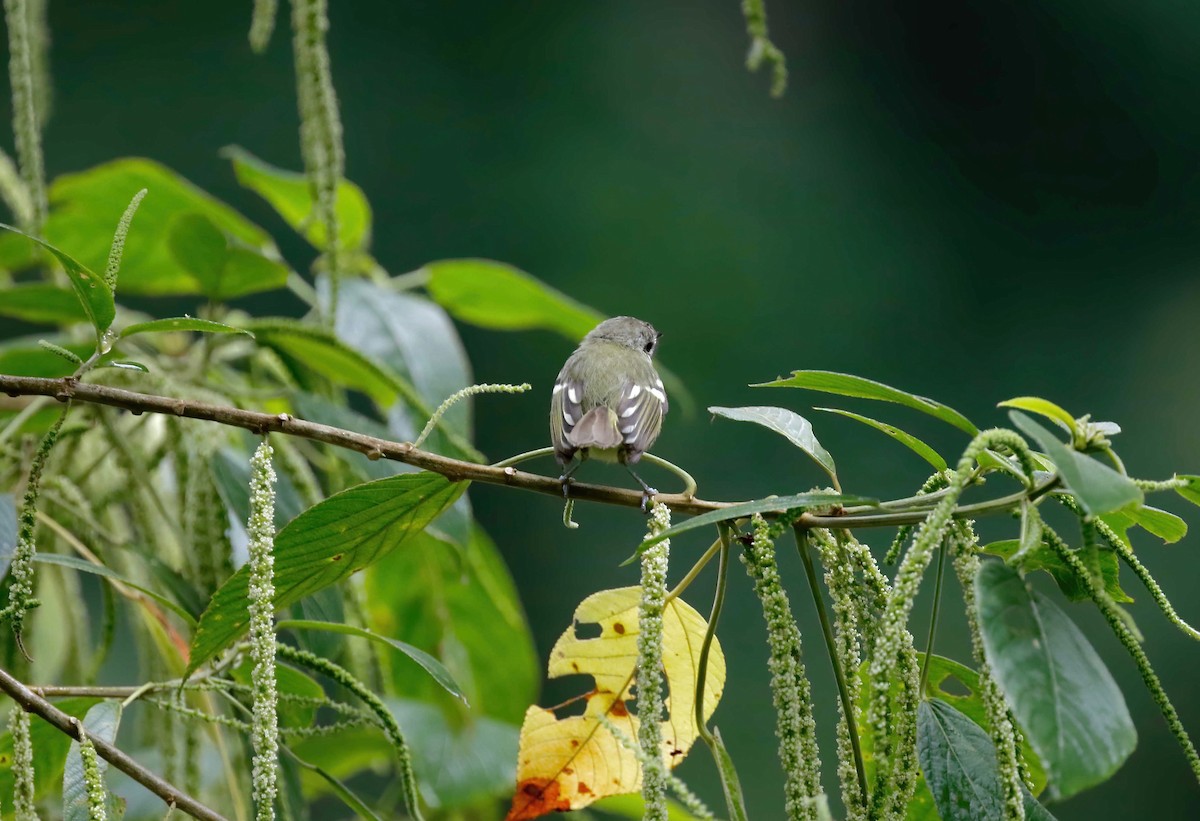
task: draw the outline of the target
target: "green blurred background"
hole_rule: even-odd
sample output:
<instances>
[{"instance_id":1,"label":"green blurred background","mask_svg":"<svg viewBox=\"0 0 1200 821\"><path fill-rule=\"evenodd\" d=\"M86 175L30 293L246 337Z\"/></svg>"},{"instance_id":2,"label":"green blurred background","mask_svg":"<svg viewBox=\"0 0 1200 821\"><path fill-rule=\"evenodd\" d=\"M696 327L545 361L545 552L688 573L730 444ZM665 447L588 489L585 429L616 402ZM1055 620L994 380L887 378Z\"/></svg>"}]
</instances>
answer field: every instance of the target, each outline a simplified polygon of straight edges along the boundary
<instances>
[{"instance_id":1,"label":"green blurred background","mask_svg":"<svg viewBox=\"0 0 1200 821\"><path fill-rule=\"evenodd\" d=\"M764 431L707 417L705 405L783 404L811 416L849 491L882 497L909 494L924 478L923 462L857 423L806 410L830 398L744 387L800 367L851 371L940 399L984 426L1006 422L994 403L1027 392L1123 425L1117 444L1132 472L1149 477L1200 471L1198 329L1200 82L1200 8L1188 3L1048 2L776 2L769 5L772 34L789 58L791 82L784 100L768 98L769 78L743 69L746 40L737 1L633 3L355 2L333 3L330 47L345 129L348 176L364 188L375 209L374 255L395 274L443 257L484 256L512 263L606 313L636 313L665 331L661 357L689 384L699 411L671 413L656 452L689 468L706 497L732 499L803 490L823 479L804 457ZM55 102L44 145L51 176L131 154L161 160L274 232L291 262L303 269L312 256L261 201L237 186L218 149L236 142L276 165L299 168L290 43L279 30L266 57L252 56L246 42L250 2L55 2L49 3ZM471 492L480 518L502 547L517 578L543 659L580 599L601 588L635 583L635 568L618 569L645 526L634 511L581 506L578 531L563 530L557 502L480 486ZM1137 752L1111 782L1052 809L1060 819L1196 817L1200 791L1127 656L1090 607L1065 605L1092 638L1124 689L1141 737ZM716 720L740 766L753 818L782 817L761 617L739 570L720 632L732 674ZM480 381L531 381L536 391L523 397L486 397L477 406L479 447L495 458L543 445L549 386L571 345L547 333L508 335L461 329ZM1200 734L1196 681L1200 648L1165 622L1127 573L1133 613L1186 726ZM833 750L835 691L795 554L781 558L807 644L824 750ZM1194 536L1171 548L1144 538L1134 546L1187 618L1199 620ZM865 412L896 422L953 456L966 442L957 432L904 410L875 406ZM951 584L937 649L962 661L971 657ZM721 804L706 755L689 759L682 773L715 805ZM706 544L698 536L673 546L680 567ZM569 681L548 686L544 704L587 685ZM621 482L623 475L590 465L584 476ZM1012 530L1009 521L985 525L989 538ZM707 594L698 586L689 599L704 612ZM827 789L836 794L832 762L825 763ZM869 534L880 554L891 533ZM1200 521L1173 498L1159 502ZM257 310L294 311L291 301Z\"/></svg>"}]
</instances>

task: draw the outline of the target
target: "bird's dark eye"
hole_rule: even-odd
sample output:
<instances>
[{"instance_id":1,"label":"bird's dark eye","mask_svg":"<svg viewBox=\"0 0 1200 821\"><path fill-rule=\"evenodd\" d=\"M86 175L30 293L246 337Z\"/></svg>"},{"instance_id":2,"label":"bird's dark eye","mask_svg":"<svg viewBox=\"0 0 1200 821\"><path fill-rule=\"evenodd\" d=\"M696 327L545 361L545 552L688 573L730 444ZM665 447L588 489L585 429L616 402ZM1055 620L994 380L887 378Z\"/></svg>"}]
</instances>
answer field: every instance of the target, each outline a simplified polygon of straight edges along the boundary
<instances>
[{"instance_id":1,"label":"bird's dark eye","mask_svg":"<svg viewBox=\"0 0 1200 821\"><path fill-rule=\"evenodd\" d=\"M647 342L644 347L644 351L648 354L652 353L655 346L655 341L653 340Z\"/></svg>"}]
</instances>

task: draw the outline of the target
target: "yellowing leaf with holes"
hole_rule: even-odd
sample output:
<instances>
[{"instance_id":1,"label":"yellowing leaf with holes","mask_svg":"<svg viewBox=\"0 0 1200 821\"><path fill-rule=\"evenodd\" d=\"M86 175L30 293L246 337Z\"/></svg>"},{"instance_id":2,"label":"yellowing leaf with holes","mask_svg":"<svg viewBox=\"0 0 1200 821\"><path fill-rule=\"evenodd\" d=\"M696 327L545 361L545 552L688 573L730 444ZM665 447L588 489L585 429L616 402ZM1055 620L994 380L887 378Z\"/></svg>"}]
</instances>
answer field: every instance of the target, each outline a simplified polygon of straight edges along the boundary
<instances>
[{"instance_id":1,"label":"yellowing leaf with holes","mask_svg":"<svg viewBox=\"0 0 1200 821\"><path fill-rule=\"evenodd\" d=\"M629 710L637 656L639 586L597 592L583 601L575 612L573 625L558 639L550 655L548 673L551 678L580 674L593 677L595 686L589 691L555 709L567 708L583 700L583 713L558 717L553 710L531 705L521 728L516 791L506 821L536 818L547 813L581 808L603 797L636 792L641 787L641 767L635 754L599 721L604 715L629 743L636 744L638 720ZM663 758L672 768L681 762L696 739L695 700L700 652L707 626L705 619L685 602L675 598L664 611L663 665L667 687L666 714L662 724ZM715 637L709 655L704 687L704 713L706 720L721 698L725 677L725 659ZM576 633L580 624L599 625L600 636L584 639Z\"/></svg>"}]
</instances>

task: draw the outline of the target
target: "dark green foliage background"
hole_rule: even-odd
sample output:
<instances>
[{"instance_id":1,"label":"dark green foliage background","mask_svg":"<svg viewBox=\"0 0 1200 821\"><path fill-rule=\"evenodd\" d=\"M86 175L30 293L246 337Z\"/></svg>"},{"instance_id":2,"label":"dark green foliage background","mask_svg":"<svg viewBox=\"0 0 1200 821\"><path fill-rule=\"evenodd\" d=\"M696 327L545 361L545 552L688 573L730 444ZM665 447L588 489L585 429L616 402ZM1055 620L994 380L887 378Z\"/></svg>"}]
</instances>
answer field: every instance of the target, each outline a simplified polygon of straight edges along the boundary
<instances>
[{"instance_id":1,"label":"dark green foliage background","mask_svg":"<svg viewBox=\"0 0 1200 821\"><path fill-rule=\"evenodd\" d=\"M330 46L346 131L347 176L362 185L375 210L374 256L394 274L442 257L486 256L512 263L604 312L638 314L665 331L662 359L690 385L699 406L786 403L812 418L848 492L881 497L913 491L926 467L910 453L854 422L807 411L816 395L754 392L742 386L807 366L857 373L938 398L984 425L1006 423L995 401L1033 393L1124 426L1118 446L1134 474L1148 476L1200 469L1199 342L1200 66L1194 46L1200 11L1183 4L999 4L983 0L896 4L810 0L769 5L773 34L790 59L791 86L782 102L767 98L768 78L743 71L745 39L737 3L333 2ZM235 142L277 165L300 168L290 50L284 25L265 58L253 57L245 40L251 3L75 2L50 3L55 109L45 137L50 177L125 155L146 155L175 169L271 230L297 267L311 255L262 202L238 187L218 148ZM543 655L588 592L630 583L634 569L618 570L644 528L634 512L581 506L579 531L565 531L554 501L481 486L470 491L480 517L512 564ZM1140 734L1139 749L1111 782L1052 810L1061 819L1186 817L1200 802L1200 793L1131 663L1091 607L1063 604L1093 640L1124 690ZM806 490L823 478L804 457L765 431L674 411L656 451L691 470L707 498L745 498ZM770 818L781 812L760 616L746 584L734 584L722 629L732 680L716 719L743 774L752 816ZM549 386L570 346L548 333L500 335L464 328L478 381L533 382L529 396L483 398L478 404L478 445L493 458L543 445ZM1189 730L1200 732L1195 643L1165 624L1143 591L1125 577L1146 645ZM1168 549L1143 535L1134 548L1194 622L1195 535ZM953 456L967 440L919 414L876 406L865 412L896 422ZM824 749L833 750L834 690L823 654L810 653ZM945 611L939 651L967 662L969 649L953 603ZM819 636L812 608L796 584L793 597L810 648ZM712 764L697 755L685 768L705 785ZM984 534L1015 536L1015 525L988 522ZM688 557L702 548L699 536L673 546ZM621 474L590 466L586 475L622 482ZM156 302L159 317L195 308ZM798 583L800 563L788 555L782 567ZM27 330L6 319L4 336Z\"/></svg>"}]
</instances>

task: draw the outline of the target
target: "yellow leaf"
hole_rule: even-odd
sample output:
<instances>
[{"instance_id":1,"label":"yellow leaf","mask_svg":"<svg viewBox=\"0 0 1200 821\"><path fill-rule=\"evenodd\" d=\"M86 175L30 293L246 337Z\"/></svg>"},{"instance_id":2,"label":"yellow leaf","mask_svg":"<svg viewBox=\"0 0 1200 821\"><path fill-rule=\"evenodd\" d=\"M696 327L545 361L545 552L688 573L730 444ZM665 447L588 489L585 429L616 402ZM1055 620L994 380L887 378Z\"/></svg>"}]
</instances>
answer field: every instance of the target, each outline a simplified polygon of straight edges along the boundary
<instances>
[{"instance_id":1,"label":"yellow leaf","mask_svg":"<svg viewBox=\"0 0 1200 821\"><path fill-rule=\"evenodd\" d=\"M628 739L636 743L638 721L628 708L637 656L638 610L641 588L637 586L597 592L583 601L576 610L573 625L560 637L551 651L548 672L551 678L579 674L593 676L595 688L559 707L585 700L583 714L558 718L553 709L529 707L521 730L516 793L506 821L536 818L547 813L581 808L600 798L639 791L641 783L641 767L634 752L624 746L599 720L603 715ZM698 735L695 719L695 694L700 650L707 627L705 619L685 602L675 598L665 608L663 648L664 671L669 694L665 701L667 716L662 725L664 759L672 768L682 761ZM707 720L722 695L725 676L725 659L715 638L710 651L705 686L704 713ZM597 624L602 632L595 638L581 638L575 633L579 624Z\"/></svg>"}]
</instances>

